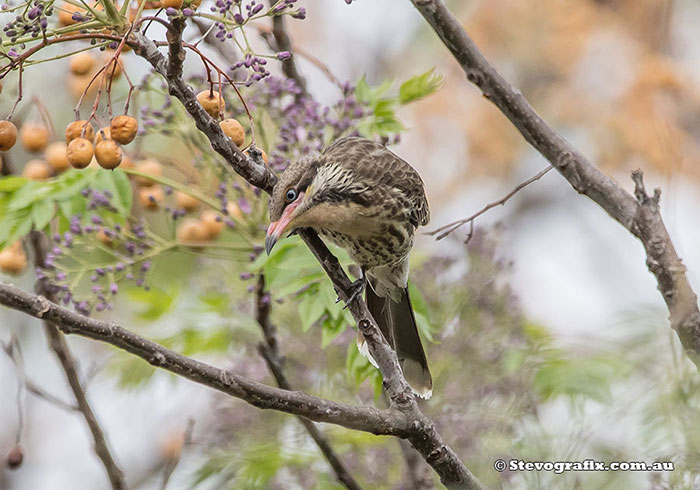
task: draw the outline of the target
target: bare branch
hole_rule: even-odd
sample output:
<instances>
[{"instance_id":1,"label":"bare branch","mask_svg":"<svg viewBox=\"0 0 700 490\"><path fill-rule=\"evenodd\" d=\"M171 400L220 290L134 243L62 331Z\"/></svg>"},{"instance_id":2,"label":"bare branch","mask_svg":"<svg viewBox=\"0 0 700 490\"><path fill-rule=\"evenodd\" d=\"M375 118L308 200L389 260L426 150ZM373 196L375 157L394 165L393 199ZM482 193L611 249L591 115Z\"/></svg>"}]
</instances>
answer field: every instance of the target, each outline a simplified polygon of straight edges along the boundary
<instances>
[{"instance_id":1,"label":"bare branch","mask_svg":"<svg viewBox=\"0 0 700 490\"><path fill-rule=\"evenodd\" d=\"M436 238L436 240L441 240L465 224L472 222L478 217L496 206L503 205L512 197L525 187L538 180L554 167L549 166L536 174L536 175L521 183L512 190L504 197L496 201L489 203L477 212L468 217L443 226L433 231L424 233L425 235L432 236L440 233Z\"/></svg>"},{"instance_id":2,"label":"bare branch","mask_svg":"<svg viewBox=\"0 0 700 490\"><path fill-rule=\"evenodd\" d=\"M255 292L255 304L256 320L263 331L264 341L259 344L258 349L280 388L292 391L291 385L284 374L283 367L284 360L279 353L279 344L276 334L276 327L269 322L270 306L269 298L265 293L265 279L263 273L259 277ZM330 441L312 421L299 417L301 423L315 442L335 473L338 480L349 490L360 490L361 488L332 448Z\"/></svg>"},{"instance_id":3,"label":"bare branch","mask_svg":"<svg viewBox=\"0 0 700 490\"><path fill-rule=\"evenodd\" d=\"M273 17L273 24L272 33L274 37L278 52L286 51L290 53L290 57L282 61L282 71L287 77L293 79L297 84L301 88L302 92L306 92L306 81L299 72L294 58L295 54L293 49L291 40L285 28L285 16L279 15Z\"/></svg>"},{"instance_id":4,"label":"bare branch","mask_svg":"<svg viewBox=\"0 0 700 490\"><path fill-rule=\"evenodd\" d=\"M113 489L120 490L127 488L123 473L113 458L103 431L88 401L79 376L75 361L62 333L51 321L45 319L44 326L49 342L49 346L56 356L77 402L77 409L82 415L91 433L94 444L93 448L104 467ZM34 252L34 262L37 267L43 267L45 262L45 249L42 242L43 236L40 232L34 231L30 233L30 238ZM49 298L53 295L44 287L43 283L39 281L36 287L37 291Z\"/></svg>"},{"instance_id":5,"label":"bare branch","mask_svg":"<svg viewBox=\"0 0 700 490\"><path fill-rule=\"evenodd\" d=\"M614 180L602 172L576 148L544 121L518 90L509 84L487 60L456 18L450 12L441 0L410 0L432 27L466 73L468 80L477 85L485 97L497 106L522 134L524 138L552 164L577 192L585 195L599 205L611 216L641 241L646 251L648 268L656 278L659 289L669 310L671 326L676 330L688 356L700 367L700 313L697 302L697 296L687 279L686 268L677 254L661 216L658 205L660 193L657 189L652 198L646 194L640 170L634 173L635 197L628 192Z\"/></svg>"},{"instance_id":6,"label":"bare branch","mask_svg":"<svg viewBox=\"0 0 700 490\"><path fill-rule=\"evenodd\" d=\"M64 334L74 334L111 344L143 359L150 364L240 399L261 409L273 409L321 422L330 423L375 434L405 436L408 428L408 420L399 412L333 402L301 392L284 390L252 381L230 371L219 369L205 363L186 357L133 333L117 324L89 318L50 302L45 297L30 294L11 285L0 283L0 304L42 320L53 322Z\"/></svg>"}]
</instances>

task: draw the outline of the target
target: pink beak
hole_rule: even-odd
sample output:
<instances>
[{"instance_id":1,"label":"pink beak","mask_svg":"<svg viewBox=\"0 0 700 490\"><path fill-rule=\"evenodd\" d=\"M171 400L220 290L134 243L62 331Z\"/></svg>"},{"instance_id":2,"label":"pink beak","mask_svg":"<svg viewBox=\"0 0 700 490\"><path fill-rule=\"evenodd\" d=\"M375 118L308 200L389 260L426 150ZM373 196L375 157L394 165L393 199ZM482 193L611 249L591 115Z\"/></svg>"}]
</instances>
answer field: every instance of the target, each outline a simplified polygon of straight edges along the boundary
<instances>
[{"instance_id":1,"label":"pink beak","mask_svg":"<svg viewBox=\"0 0 700 490\"><path fill-rule=\"evenodd\" d=\"M269 255L275 245L285 231L292 220L292 215L294 211L299 205L303 199L304 193L301 193L294 202L290 203L284 210L282 215L279 220L270 223L266 233L265 248L268 255Z\"/></svg>"}]
</instances>

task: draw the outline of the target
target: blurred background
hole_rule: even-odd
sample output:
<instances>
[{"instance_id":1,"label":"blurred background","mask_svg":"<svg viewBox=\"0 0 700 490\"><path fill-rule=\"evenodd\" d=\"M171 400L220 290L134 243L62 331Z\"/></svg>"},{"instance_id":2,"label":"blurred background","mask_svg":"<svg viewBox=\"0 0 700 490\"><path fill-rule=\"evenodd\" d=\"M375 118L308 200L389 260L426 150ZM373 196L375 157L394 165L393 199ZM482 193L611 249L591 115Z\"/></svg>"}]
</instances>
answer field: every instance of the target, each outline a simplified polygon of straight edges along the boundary
<instances>
[{"instance_id":1,"label":"blurred background","mask_svg":"<svg viewBox=\"0 0 700 490\"><path fill-rule=\"evenodd\" d=\"M552 171L505 203L477 219L473 236L466 245L467 226L441 241L421 235L414 252L412 283L422 294L420 309L429 336L428 354L435 377L435 396L423 406L467 466L490 488L698 488L700 380L669 327L667 310L646 267L643 247L594 203L576 193L558 173ZM642 168L648 188L660 187L663 218L696 290L700 287L699 164L700 4L693 0L471 0L447 2L491 62L520 90L540 114L604 170L632 192L631 169ZM400 81L434 67L445 80L440 91L396 112L407 129L392 149L418 169L425 182L432 213L431 230L478 211L548 165L523 139L504 116L480 95L409 2L332 1L305 2L307 20L287 22L294 43L324 62L339 80ZM300 424L293 417L259 410L163 372L101 344L70 337L90 399L131 488L161 488L166 465L180 459L167 488L337 488L335 477ZM255 348L261 336L252 316L253 299L244 261L180 254L156 264L150 292L132 291L116 302L114 312L101 314L174 349L265 382L273 382ZM0 355L0 455L13 448L18 426L18 407L24 414L21 442L26 455L21 469L0 468L0 489L109 488L82 417L38 396L16 395L22 375L69 404L73 399L36 320L5 310L0 312L0 340L19 339L23 366ZM354 332L343 327L331 335L300 319L295 299L280 294L272 306L289 377L296 387L331 399L382 405L370 382L349 375ZM339 454L366 488L408 488L405 461L396 440L324 426ZM495 458L532 460L675 461L673 473L497 473L492 466ZM26 91L39 97L52 115L58 132L72 119L72 99L67 60L26 70ZM298 66L320 104L334 104L339 92L318 67L299 57ZM123 60L135 80L149 70L145 63L131 54ZM165 137L146 149L173 159L178 155ZM34 285L33 271L16 278L2 277L29 291ZM5 113L13 103L10 76L0 100ZM13 157L19 167L26 158L19 150Z\"/></svg>"}]
</instances>

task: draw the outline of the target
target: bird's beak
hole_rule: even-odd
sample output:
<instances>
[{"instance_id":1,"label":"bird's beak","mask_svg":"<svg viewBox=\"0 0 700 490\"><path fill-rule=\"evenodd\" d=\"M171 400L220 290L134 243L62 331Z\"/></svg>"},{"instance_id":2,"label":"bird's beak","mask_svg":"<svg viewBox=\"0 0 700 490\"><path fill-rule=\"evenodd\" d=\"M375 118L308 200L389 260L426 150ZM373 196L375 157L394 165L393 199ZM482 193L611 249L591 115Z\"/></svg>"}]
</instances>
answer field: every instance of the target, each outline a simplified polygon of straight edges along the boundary
<instances>
[{"instance_id":1,"label":"bird's beak","mask_svg":"<svg viewBox=\"0 0 700 490\"><path fill-rule=\"evenodd\" d=\"M277 242L283 234L288 228L293 219L293 214L303 199L305 193L301 193L294 202L290 203L284 210L282 215L278 221L271 222L267 230L265 244L266 253L269 255Z\"/></svg>"},{"instance_id":2,"label":"bird's beak","mask_svg":"<svg viewBox=\"0 0 700 490\"><path fill-rule=\"evenodd\" d=\"M267 255L271 255L270 254L274 246L278 240L279 239L274 236L268 235L265 240L265 248ZM276 223L271 223L273 224L277 223L275 222Z\"/></svg>"}]
</instances>

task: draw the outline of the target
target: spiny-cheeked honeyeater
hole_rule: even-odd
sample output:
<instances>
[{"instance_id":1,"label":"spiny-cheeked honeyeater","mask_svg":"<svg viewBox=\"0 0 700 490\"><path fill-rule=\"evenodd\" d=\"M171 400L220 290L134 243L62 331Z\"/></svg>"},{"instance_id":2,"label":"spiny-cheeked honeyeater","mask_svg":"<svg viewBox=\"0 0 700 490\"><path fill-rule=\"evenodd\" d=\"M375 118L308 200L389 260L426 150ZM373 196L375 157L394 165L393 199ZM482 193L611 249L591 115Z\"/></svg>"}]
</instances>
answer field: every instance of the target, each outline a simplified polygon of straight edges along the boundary
<instances>
[{"instance_id":1,"label":"spiny-cheeked honeyeater","mask_svg":"<svg viewBox=\"0 0 700 490\"><path fill-rule=\"evenodd\" d=\"M386 339L395 349L406 380L417 395L427 398L432 394L432 379L419 335L407 287L409 268L408 257L413 245L415 229L429 222L429 210L422 180L416 171L405 161L380 144L358 137L339 139L319 155L303 158L291 164L282 174L273 191L270 203L270 224L267 232L266 247L268 254L283 233L309 226L322 236L347 250L350 256L361 268L368 285L365 289L367 305ZM367 349L360 335L360 351L367 355Z\"/></svg>"}]
</instances>

